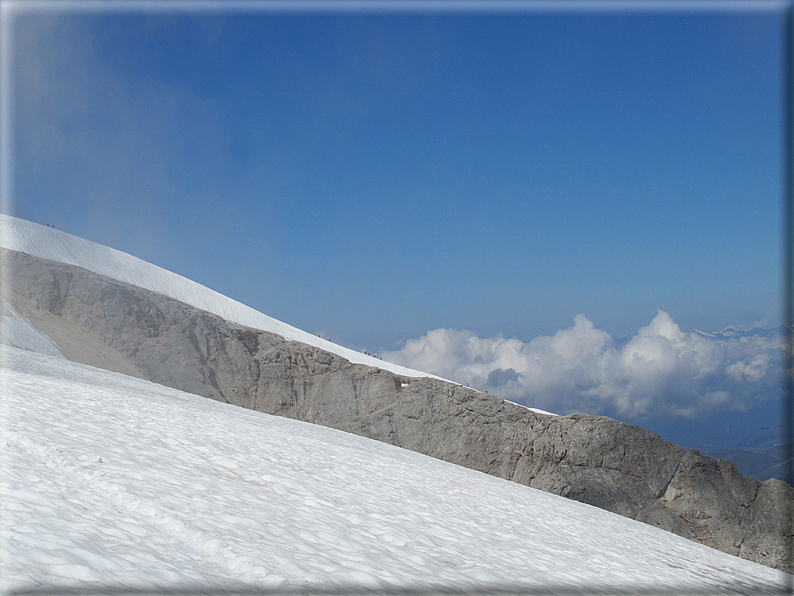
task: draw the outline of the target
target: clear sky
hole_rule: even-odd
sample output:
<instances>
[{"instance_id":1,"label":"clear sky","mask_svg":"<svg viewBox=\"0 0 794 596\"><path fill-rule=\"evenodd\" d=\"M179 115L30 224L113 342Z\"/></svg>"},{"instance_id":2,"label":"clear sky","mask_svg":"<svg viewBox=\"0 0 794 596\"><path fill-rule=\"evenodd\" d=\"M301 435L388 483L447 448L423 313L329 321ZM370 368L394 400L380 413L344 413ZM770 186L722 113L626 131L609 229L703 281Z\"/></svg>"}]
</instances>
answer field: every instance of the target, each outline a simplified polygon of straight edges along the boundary
<instances>
[{"instance_id":1,"label":"clear sky","mask_svg":"<svg viewBox=\"0 0 794 596\"><path fill-rule=\"evenodd\" d=\"M637 11L622 10L377 12L167 11L84 12L66 9L19 11L13 22L13 203L4 206L15 214L117 248L193 279L285 322L344 344L418 366L430 363L462 380L553 410L587 409L642 424L683 443L710 420L726 420L704 440L776 422L775 349L767 345L741 354L721 339L703 348L691 331L775 326L781 322L781 10ZM664 359L633 348L653 331L674 362L654 384L626 363L637 354L659 365ZM585 335L597 373L569 374L581 366ZM493 355L499 339L515 339L510 356ZM553 369L575 385L546 386ZM532 362L546 363L541 382L530 381ZM670 387L682 374L694 384L685 391ZM554 347L566 338L572 336L568 352ZM641 393L656 401L643 410Z\"/></svg>"}]
</instances>

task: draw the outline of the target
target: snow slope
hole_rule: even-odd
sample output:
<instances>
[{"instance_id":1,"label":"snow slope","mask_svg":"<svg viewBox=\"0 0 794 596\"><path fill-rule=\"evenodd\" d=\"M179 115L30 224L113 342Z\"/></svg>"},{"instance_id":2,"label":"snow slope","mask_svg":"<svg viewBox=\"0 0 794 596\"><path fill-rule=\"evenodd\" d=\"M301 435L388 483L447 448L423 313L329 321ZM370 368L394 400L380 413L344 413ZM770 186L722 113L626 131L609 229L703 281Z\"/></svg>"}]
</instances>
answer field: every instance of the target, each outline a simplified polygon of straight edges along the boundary
<instances>
[{"instance_id":1,"label":"snow slope","mask_svg":"<svg viewBox=\"0 0 794 596\"><path fill-rule=\"evenodd\" d=\"M24 317L18 313L0 297L0 342L5 344L43 354L65 358L57 346L48 336L37 329Z\"/></svg>"},{"instance_id":2,"label":"snow slope","mask_svg":"<svg viewBox=\"0 0 794 596\"><path fill-rule=\"evenodd\" d=\"M165 295L217 315L230 322L279 335L286 339L308 344L338 355L354 363L378 367L396 374L411 377L439 377L390 363L331 342L277 320L195 282L120 251L44 226L0 213L0 247L67 264L79 266L98 274Z\"/></svg>"},{"instance_id":3,"label":"snow slope","mask_svg":"<svg viewBox=\"0 0 794 596\"><path fill-rule=\"evenodd\" d=\"M4 406L0 434L1 591L8 593L44 587L104 588L126 586L147 590L217 586L283 589L299 587L382 588L384 593L433 585L480 594L536 587L548 593L593 593L593 589L613 587L615 592L749 594L776 593L786 574L720 552L641 523L602 510L375 441L323 427L254 412L133 378L6 346L0 378Z\"/></svg>"},{"instance_id":4,"label":"snow slope","mask_svg":"<svg viewBox=\"0 0 794 596\"><path fill-rule=\"evenodd\" d=\"M217 315L230 322L279 335L288 340L301 342L341 356L353 363L376 367L407 377L428 377L460 384L431 374L403 367L339 345L284 323L193 281L125 253L36 223L0 213L0 247L61 263L78 266L98 274L156 292ZM528 408L540 414L557 415L541 409ZM10 319L20 330L25 323L15 319ZM12 338L11 344L19 346L23 338ZM37 352L52 353L48 347Z\"/></svg>"}]
</instances>

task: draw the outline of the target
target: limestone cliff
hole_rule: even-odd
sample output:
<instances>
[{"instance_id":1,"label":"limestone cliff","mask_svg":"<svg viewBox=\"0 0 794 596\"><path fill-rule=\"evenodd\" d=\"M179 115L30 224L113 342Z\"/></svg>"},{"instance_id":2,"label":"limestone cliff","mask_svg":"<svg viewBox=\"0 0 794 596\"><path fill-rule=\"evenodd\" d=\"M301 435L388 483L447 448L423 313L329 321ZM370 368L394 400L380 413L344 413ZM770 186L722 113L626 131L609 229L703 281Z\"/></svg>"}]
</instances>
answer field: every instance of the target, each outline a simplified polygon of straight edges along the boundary
<instances>
[{"instance_id":1,"label":"limestone cliff","mask_svg":"<svg viewBox=\"0 0 794 596\"><path fill-rule=\"evenodd\" d=\"M165 385L256 410L316 423L373 438L593 505L651 524L729 553L783 570L794 571L787 555L793 537L784 538L786 504L794 500L793 488L778 480L759 481L740 475L733 464L684 450L643 429L607 418L578 414L562 417L543 415L493 396L435 379L402 377L381 369L354 364L332 353L227 322L219 317L155 293L105 278L80 268L4 250L0 253L4 300L56 343L61 352L71 360L149 379Z\"/></svg>"}]
</instances>

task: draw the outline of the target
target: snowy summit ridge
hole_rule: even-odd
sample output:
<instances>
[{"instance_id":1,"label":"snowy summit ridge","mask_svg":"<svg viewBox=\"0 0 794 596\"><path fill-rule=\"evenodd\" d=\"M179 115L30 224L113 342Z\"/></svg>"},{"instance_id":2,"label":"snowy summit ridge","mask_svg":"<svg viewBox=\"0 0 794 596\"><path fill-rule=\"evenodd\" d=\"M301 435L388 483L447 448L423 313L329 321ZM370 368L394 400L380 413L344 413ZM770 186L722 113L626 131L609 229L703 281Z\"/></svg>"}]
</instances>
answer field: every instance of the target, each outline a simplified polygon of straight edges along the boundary
<instances>
[{"instance_id":1,"label":"snowy summit ridge","mask_svg":"<svg viewBox=\"0 0 794 596\"><path fill-rule=\"evenodd\" d=\"M427 377L453 382L430 374L400 366L339 345L284 323L189 279L118 250L25 220L0 213L0 248L26 253L36 257L80 267L103 276L161 294L222 317L229 322L278 335L290 341L301 342L338 355L353 363L376 367L407 377Z\"/></svg>"}]
</instances>

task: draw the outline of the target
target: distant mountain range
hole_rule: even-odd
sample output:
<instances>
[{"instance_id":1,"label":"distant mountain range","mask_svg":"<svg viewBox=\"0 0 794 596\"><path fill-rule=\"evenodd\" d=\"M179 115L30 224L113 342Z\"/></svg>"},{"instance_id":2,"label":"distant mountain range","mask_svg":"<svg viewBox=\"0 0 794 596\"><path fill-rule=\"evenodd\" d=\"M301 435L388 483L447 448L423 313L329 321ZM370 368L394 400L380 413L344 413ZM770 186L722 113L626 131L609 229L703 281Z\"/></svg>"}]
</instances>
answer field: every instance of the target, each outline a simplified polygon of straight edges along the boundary
<instances>
[{"instance_id":1,"label":"distant mountain range","mask_svg":"<svg viewBox=\"0 0 794 596\"><path fill-rule=\"evenodd\" d=\"M739 329L732 327L727 327L721 331L711 332L694 329L690 332L709 339L718 340L726 340L756 337L768 339L780 337L784 337L787 326L794 330L794 325L788 326L780 325L768 328L755 327L751 329ZM615 338L615 343L618 348L623 347L634 337L629 335L626 335Z\"/></svg>"},{"instance_id":2,"label":"distant mountain range","mask_svg":"<svg viewBox=\"0 0 794 596\"><path fill-rule=\"evenodd\" d=\"M786 325L778 325L778 326L767 328L755 327L751 329L738 329L734 327L727 327L721 331L713 332L698 330L692 330L693 333L706 338L716 340L727 340L756 337L768 339L785 337ZM634 336L626 335L615 338L615 346L622 349ZM794 331L794 326L790 326Z\"/></svg>"},{"instance_id":3,"label":"distant mountain range","mask_svg":"<svg viewBox=\"0 0 794 596\"><path fill-rule=\"evenodd\" d=\"M729 448L706 445L698 446L699 451L711 457L726 459L734 463L741 474L764 481L773 478L786 480L786 458L788 445L780 427L766 427L753 433L741 441L734 447Z\"/></svg>"},{"instance_id":4,"label":"distant mountain range","mask_svg":"<svg viewBox=\"0 0 794 596\"><path fill-rule=\"evenodd\" d=\"M693 330L693 333L706 337L717 339L727 339L747 337L762 337L766 338L781 337L785 334L786 325L779 325L779 326L768 328L755 327L751 329L737 329L733 327L728 327L718 332L707 332L699 330Z\"/></svg>"}]
</instances>

